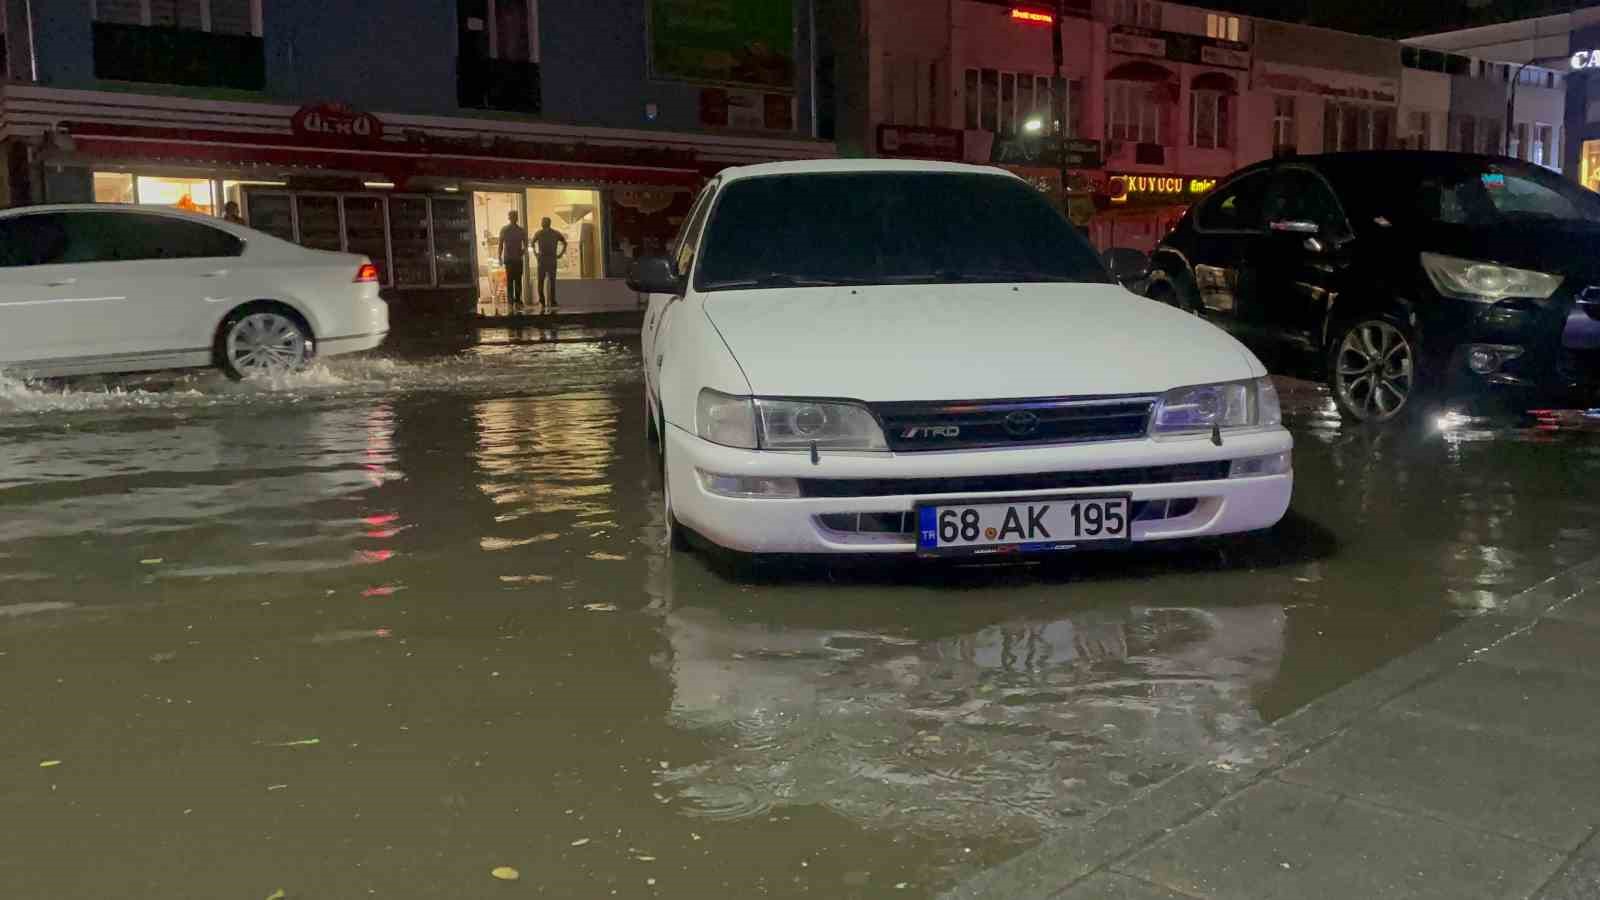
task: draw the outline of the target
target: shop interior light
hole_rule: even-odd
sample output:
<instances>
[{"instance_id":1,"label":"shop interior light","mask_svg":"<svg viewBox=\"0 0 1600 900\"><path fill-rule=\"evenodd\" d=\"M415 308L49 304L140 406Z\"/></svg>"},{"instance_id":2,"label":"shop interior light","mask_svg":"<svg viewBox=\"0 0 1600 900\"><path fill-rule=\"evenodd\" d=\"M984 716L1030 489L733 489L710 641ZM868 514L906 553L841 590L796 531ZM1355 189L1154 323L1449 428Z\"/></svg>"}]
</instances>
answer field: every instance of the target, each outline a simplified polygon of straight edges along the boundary
<instances>
[{"instance_id":1,"label":"shop interior light","mask_svg":"<svg viewBox=\"0 0 1600 900\"><path fill-rule=\"evenodd\" d=\"M1029 133L1039 133L1042 129L1043 123L1040 118L1035 117L1025 121L1022 128Z\"/></svg>"},{"instance_id":2,"label":"shop interior light","mask_svg":"<svg viewBox=\"0 0 1600 900\"><path fill-rule=\"evenodd\" d=\"M395 183L391 181L364 181L364 186L369 189L391 189L395 187Z\"/></svg>"}]
</instances>

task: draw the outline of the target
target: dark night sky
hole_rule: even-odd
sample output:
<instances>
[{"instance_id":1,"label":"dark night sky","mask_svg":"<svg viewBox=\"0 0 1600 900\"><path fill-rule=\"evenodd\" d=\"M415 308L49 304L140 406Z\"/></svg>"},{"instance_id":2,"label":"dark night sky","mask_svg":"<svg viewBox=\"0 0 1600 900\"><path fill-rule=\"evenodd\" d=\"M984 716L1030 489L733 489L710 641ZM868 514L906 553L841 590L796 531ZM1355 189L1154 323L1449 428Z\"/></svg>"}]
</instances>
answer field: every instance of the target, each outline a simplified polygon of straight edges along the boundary
<instances>
[{"instance_id":1,"label":"dark night sky","mask_svg":"<svg viewBox=\"0 0 1600 900\"><path fill-rule=\"evenodd\" d=\"M1600 5L1600 0L1189 0L1199 6L1229 10L1265 18L1306 23L1359 33L1390 37L1399 37L1436 32L1569 11L1573 9Z\"/></svg>"}]
</instances>

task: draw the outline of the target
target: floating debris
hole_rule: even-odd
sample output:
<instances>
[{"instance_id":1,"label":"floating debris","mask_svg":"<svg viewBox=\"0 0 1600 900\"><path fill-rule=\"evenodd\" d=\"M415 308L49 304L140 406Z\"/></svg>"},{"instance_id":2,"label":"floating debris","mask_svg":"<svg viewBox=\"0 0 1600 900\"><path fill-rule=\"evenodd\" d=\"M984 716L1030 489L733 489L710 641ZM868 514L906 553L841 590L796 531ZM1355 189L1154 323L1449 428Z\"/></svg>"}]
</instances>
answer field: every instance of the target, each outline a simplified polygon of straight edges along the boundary
<instances>
[{"instance_id":1,"label":"floating debris","mask_svg":"<svg viewBox=\"0 0 1600 900\"><path fill-rule=\"evenodd\" d=\"M286 900L287 895L284 889L280 888L280 889L275 890L264 899L266 900Z\"/></svg>"},{"instance_id":2,"label":"floating debris","mask_svg":"<svg viewBox=\"0 0 1600 900\"><path fill-rule=\"evenodd\" d=\"M585 610L597 612L608 612L617 611L617 605L612 603L591 603L583 605Z\"/></svg>"},{"instance_id":3,"label":"floating debris","mask_svg":"<svg viewBox=\"0 0 1600 900\"><path fill-rule=\"evenodd\" d=\"M600 551L595 551L588 554L588 559L599 561L624 561L628 558L624 555L613 554Z\"/></svg>"},{"instance_id":4,"label":"floating debris","mask_svg":"<svg viewBox=\"0 0 1600 900\"><path fill-rule=\"evenodd\" d=\"M575 847L580 847L590 843L590 838L585 837L572 841L570 846Z\"/></svg>"},{"instance_id":5,"label":"floating debris","mask_svg":"<svg viewBox=\"0 0 1600 900\"><path fill-rule=\"evenodd\" d=\"M520 879L520 872L515 868L507 866L500 866L491 870L491 874L494 878L505 881L516 881Z\"/></svg>"},{"instance_id":6,"label":"floating debris","mask_svg":"<svg viewBox=\"0 0 1600 900\"><path fill-rule=\"evenodd\" d=\"M59 766L62 764L62 760L44 760L39 763L39 768L51 768Z\"/></svg>"},{"instance_id":7,"label":"floating debris","mask_svg":"<svg viewBox=\"0 0 1600 900\"><path fill-rule=\"evenodd\" d=\"M525 583L549 583L555 580L553 576L537 574L529 574L527 575L503 575L499 576L499 580L504 583L520 584Z\"/></svg>"},{"instance_id":8,"label":"floating debris","mask_svg":"<svg viewBox=\"0 0 1600 900\"><path fill-rule=\"evenodd\" d=\"M165 663L174 661L177 657L176 651L165 651L152 654L147 659L153 663Z\"/></svg>"},{"instance_id":9,"label":"floating debris","mask_svg":"<svg viewBox=\"0 0 1600 900\"><path fill-rule=\"evenodd\" d=\"M153 558L146 558L139 561L141 565L156 565L164 562L164 558L155 557Z\"/></svg>"},{"instance_id":10,"label":"floating debris","mask_svg":"<svg viewBox=\"0 0 1600 900\"><path fill-rule=\"evenodd\" d=\"M277 747L287 747L312 746L320 744L320 738L314 737L309 738L278 743L271 745Z\"/></svg>"}]
</instances>

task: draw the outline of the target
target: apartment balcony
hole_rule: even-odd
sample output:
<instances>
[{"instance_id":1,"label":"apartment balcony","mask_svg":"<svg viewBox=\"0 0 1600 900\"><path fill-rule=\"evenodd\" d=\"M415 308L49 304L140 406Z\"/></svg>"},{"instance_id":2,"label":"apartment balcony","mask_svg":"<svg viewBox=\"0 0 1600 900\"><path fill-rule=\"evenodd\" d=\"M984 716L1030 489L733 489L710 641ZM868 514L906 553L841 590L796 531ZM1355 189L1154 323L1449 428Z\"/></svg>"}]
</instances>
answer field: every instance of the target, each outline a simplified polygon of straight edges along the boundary
<instances>
[{"instance_id":1,"label":"apartment balcony","mask_svg":"<svg viewBox=\"0 0 1600 900\"><path fill-rule=\"evenodd\" d=\"M93 27L93 54L95 75L99 79L259 91L265 86L264 46L260 36L224 34L162 26L148 26L94 22Z\"/></svg>"},{"instance_id":2,"label":"apartment balcony","mask_svg":"<svg viewBox=\"0 0 1600 900\"><path fill-rule=\"evenodd\" d=\"M498 110L529 113L536 115L542 113L540 68L538 63L465 56L460 56L457 61L458 104L464 109Z\"/></svg>"}]
</instances>

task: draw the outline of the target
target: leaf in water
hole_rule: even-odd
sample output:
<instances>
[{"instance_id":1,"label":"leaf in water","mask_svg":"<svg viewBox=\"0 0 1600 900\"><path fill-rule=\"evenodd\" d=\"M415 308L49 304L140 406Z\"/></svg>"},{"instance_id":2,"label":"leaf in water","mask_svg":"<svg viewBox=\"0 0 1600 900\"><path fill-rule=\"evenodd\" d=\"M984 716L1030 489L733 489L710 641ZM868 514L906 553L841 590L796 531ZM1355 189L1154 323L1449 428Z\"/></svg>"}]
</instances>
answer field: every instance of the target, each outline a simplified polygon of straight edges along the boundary
<instances>
[{"instance_id":1,"label":"leaf in water","mask_svg":"<svg viewBox=\"0 0 1600 900\"><path fill-rule=\"evenodd\" d=\"M618 610L617 605L612 603L592 603L584 605L584 609L589 611L602 612L609 612Z\"/></svg>"},{"instance_id":2,"label":"leaf in water","mask_svg":"<svg viewBox=\"0 0 1600 900\"><path fill-rule=\"evenodd\" d=\"M520 879L520 873L517 869L507 866L501 866L492 869L491 874L494 878L505 881L516 881Z\"/></svg>"},{"instance_id":3,"label":"leaf in water","mask_svg":"<svg viewBox=\"0 0 1600 900\"><path fill-rule=\"evenodd\" d=\"M499 580L504 583L549 583L554 581L553 576L534 574L528 575L505 575L499 576Z\"/></svg>"},{"instance_id":4,"label":"leaf in water","mask_svg":"<svg viewBox=\"0 0 1600 900\"><path fill-rule=\"evenodd\" d=\"M595 551L588 554L588 558L592 560L603 561L623 561L627 559L627 556L614 554L599 551Z\"/></svg>"},{"instance_id":5,"label":"leaf in water","mask_svg":"<svg viewBox=\"0 0 1600 900\"><path fill-rule=\"evenodd\" d=\"M590 842L590 838L581 838L571 842L571 847L582 847Z\"/></svg>"},{"instance_id":6,"label":"leaf in water","mask_svg":"<svg viewBox=\"0 0 1600 900\"><path fill-rule=\"evenodd\" d=\"M49 768L56 767L62 764L62 760L46 760L39 763L39 768Z\"/></svg>"},{"instance_id":7,"label":"leaf in water","mask_svg":"<svg viewBox=\"0 0 1600 900\"><path fill-rule=\"evenodd\" d=\"M286 900L287 895L284 889L281 888L274 891L266 897L266 900Z\"/></svg>"},{"instance_id":8,"label":"leaf in water","mask_svg":"<svg viewBox=\"0 0 1600 900\"><path fill-rule=\"evenodd\" d=\"M152 654L148 657L150 662L157 663L173 662L177 657L176 651L165 651Z\"/></svg>"},{"instance_id":9,"label":"leaf in water","mask_svg":"<svg viewBox=\"0 0 1600 900\"><path fill-rule=\"evenodd\" d=\"M313 737L311 738L303 739L279 743L272 745L278 747L286 747L311 746L320 744L320 738Z\"/></svg>"},{"instance_id":10,"label":"leaf in water","mask_svg":"<svg viewBox=\"0 0 1600 900\"><path fill-rule=\"evenodd\" d=\"M147 558L139 560L141 565L156 565L164 562L163 558L155 557L157 558Z\"/></svg>"}]
</instances>

